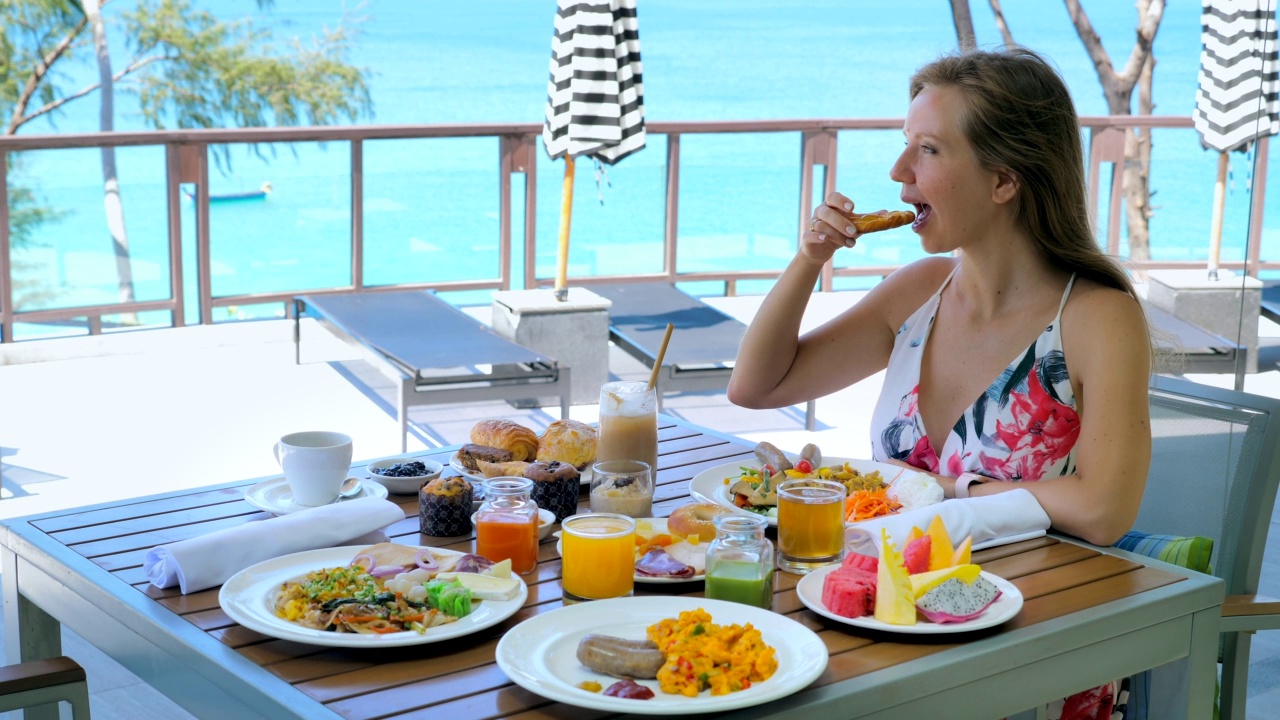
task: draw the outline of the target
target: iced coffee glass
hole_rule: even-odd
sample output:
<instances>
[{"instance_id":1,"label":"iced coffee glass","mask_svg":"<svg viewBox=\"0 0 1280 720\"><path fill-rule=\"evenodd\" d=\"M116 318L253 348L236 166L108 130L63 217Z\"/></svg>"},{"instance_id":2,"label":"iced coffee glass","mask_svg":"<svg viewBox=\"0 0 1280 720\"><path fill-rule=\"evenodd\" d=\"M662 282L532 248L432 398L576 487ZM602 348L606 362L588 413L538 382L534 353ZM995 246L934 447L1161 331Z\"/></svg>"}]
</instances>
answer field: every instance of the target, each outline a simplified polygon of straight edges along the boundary
<instances>
[{"instance_id":1,"label":"iced coffee glass","mask_svg":"<svg viewBox=\"0 0 1280 720\"><path fill-rule=\"evenodd\" d=\"M646 382L620 381L603 384L601 389L599 431L597 454L597 461L620 460L638 460L648 464L656 478L657 467L657 401L656 390L649 389Z\"/></svg>"}]
</instances>

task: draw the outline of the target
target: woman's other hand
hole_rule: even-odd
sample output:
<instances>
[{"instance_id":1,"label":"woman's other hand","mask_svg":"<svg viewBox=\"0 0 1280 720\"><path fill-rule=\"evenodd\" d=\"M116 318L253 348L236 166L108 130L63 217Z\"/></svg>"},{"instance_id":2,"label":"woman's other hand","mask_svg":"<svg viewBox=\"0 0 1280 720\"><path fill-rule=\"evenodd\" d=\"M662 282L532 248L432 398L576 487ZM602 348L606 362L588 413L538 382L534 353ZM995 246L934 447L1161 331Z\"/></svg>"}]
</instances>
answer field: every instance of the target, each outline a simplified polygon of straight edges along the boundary
<instances>
[{"instance_id":1,"label":"woman's other hand","mask_svg":"<svg viewBox=\"0 0 1280 720\"><path fill-rule=\"evenodd\" d=\"M837 249L855 247L859 234L848 217L854 210L854 204L852 200L837 192L832 192L826 198L823 204L817 207L812 214L808 227L802 236L800 246L801 253L810 260L818 264L824 264L831 259Z\"/></svg>"}]
</instances>

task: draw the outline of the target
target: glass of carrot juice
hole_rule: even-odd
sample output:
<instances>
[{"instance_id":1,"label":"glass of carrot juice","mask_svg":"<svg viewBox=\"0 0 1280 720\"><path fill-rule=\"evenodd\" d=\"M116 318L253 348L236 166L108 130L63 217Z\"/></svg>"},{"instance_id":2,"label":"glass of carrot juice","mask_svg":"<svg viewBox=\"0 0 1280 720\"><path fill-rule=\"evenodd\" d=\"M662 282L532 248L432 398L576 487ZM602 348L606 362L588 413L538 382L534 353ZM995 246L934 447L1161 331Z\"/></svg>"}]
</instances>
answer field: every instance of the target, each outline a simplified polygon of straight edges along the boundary
<instances>
[{"instance_id":1,"label":"glass of carrot juice","mask_svg":"<svg viewBox=\"0 0 1280 720\"><path fill-rule=\"evenodd\" d=\"M840 560L843 554L844 526L843 512L846 490L843 484L829 480L792 479L782 482L778 487L778 567L787 572L803 574Z\"/></svg>"},{"instance_id":2,"label":"glass of carrot juice","mask_svg":"<svg viewBox=\"0 0 1280 720\"><path fill-rule=\"evenodd\" d=\"M620 514L596 513L575 515L563 521L561 534L562 582L564 599L569 602L630 596L634 589L635 520Z\"/></svg>"}]
</instances>

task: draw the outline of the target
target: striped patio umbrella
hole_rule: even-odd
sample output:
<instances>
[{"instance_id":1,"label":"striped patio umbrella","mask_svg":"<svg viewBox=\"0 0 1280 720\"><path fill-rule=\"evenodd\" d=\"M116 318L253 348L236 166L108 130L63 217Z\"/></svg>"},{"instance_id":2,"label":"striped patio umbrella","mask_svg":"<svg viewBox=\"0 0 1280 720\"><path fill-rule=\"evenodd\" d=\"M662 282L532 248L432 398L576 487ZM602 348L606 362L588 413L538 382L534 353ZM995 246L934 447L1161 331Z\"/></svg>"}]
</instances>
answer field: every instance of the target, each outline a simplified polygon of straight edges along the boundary
<instances>
[{"instance_id":1,"label":"striped patio umbrella","mask_svg":"<svg viewBox=\"0 0 1280 720\"><path fill-rule=\"evenodd\" d=\"M612 164L645 147L642 71L635 0L558 0L548 86L548 100L543 132L545 148L552 159L565 158L555 292L558 299L566 300L568 251L572 210L574 158L584 156L595 158L598 162Z\"/></svg>"},{"instance_id":2,"label":"striped patio umbrella","mask_svg":"<svg viewBox=\"0 0 1280 720\"><path fill-rule=\"evenodd\" d=\"M1280 76L1277 49L1276 0L1203 0L1202 28L1203 46L1194 121L1204 147L1220 152L1210 242L1209 275L1216 280L1218 270L1229 151L1244 149L1256 139L1280 132Z\"/></svg>"}]
</instances>

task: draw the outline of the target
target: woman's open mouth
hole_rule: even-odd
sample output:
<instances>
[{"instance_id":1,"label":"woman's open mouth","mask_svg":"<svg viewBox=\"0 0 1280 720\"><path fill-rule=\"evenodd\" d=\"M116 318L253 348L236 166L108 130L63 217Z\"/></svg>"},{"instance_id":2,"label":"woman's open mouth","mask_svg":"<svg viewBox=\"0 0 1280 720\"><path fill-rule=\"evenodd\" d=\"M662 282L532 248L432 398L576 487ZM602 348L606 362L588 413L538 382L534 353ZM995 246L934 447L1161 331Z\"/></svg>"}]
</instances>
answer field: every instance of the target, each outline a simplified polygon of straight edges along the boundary
<instances>
[{"instance_id":1,"label":"woman's open mouth","mask_svg":"<svg viewBox=\"0 0 1280 720\"><path fill-rule=\"evenodd\" d=\"M930 215L932 210L930 205L923 203L913 203L917 215L912 224L913 230L918 230L927 220Z\"/></svg>"}]
</instances>

